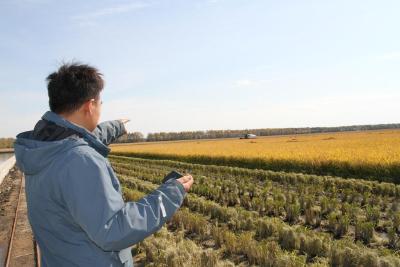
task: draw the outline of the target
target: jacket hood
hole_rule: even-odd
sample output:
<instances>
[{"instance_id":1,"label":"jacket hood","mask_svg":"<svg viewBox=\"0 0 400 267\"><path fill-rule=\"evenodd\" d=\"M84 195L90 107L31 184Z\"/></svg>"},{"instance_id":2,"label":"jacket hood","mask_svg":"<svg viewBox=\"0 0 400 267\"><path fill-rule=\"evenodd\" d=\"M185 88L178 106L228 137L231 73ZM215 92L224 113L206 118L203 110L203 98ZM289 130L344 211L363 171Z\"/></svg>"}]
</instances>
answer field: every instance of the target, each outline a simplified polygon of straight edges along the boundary
<instances>
[{"instance_id":1,"label":"jacket hood","mask_svg":"<svg viewBox=\"0 0 400 267\"><path fill-rule=\"evenodd\" d=\"M84 128L70 122L53 112L49 111L42 116L42 119L53 124L55 124L67 130L71 130L77 133L77 134L58 140L50 141L44 141L39 139L37 135L37 129L30 131L23 132L17 135L17 138L14 144L14 151L15 153L17 166L26 174L31 175L38 173L50 164L58 156L77 146L88 145L105 157L109 154L110 149L105 145L93 134Z\"/></svg>"},{"instance_id":2,"label":"jacket hood","mask_svg":"<svg viewBox=\"0 0 400 267\"><path fill-rule=\"evenodd\" d=\"M32 131L27 131L29 132L24 132L17 135L17 139L14 144L14 150L16 158L16 162L18 166L25 174L32 175L38 173L52 162L54 158L58 156L62 153L76 146L88 144L82 140L78 140L70 138L62 139L64 140L46 142L44 141L39 141L31 139Z\"/></svg>"}]
</instances>

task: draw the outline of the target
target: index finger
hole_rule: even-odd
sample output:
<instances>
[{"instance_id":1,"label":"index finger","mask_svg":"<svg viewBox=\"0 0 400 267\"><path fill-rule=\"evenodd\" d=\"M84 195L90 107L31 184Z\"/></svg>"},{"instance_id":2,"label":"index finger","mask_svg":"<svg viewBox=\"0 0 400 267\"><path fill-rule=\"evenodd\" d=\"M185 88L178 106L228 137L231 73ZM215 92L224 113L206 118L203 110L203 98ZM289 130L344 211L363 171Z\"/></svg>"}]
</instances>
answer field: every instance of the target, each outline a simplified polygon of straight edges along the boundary
<instances>
[{"instance_id":1,"label":"index finger","mask_svg":"<svg viewBox=\"0 0 400 267\"><path fill-rule=\"evenodd\" d=\"M125 118L123 119L119 119L119 121L125 124L129 122L131 120L129 119Z\"/></svg>"}]
</instances>

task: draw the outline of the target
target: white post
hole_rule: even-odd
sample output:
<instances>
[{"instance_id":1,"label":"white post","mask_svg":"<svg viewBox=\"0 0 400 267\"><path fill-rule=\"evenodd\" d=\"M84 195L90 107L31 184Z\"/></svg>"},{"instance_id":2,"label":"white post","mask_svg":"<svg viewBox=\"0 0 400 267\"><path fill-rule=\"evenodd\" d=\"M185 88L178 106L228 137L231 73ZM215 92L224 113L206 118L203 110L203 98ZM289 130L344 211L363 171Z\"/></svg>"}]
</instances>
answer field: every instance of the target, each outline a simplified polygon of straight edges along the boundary
<instances>
[{"instance_id":1,"label":"white post","mask_svg":"<svg viewBox=\"0 0 400 267\"><path fill-rule=\"evenodd\" d=\"M15 156L13 156L4 162L0 164L0 185L5 177L6 177L10 170L15 165L16 161Z\"/></svg>"}]
</instances>

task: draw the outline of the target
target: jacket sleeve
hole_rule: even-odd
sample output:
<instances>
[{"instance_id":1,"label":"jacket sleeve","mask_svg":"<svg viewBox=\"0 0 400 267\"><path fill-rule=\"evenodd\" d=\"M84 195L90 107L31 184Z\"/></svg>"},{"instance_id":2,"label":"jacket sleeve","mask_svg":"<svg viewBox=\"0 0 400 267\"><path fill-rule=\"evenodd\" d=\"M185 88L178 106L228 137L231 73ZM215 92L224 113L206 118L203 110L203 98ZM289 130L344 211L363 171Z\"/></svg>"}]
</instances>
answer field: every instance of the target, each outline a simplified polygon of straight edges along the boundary
<instances>
[{"instance_id":1,"label":"jacket sleeve","mask_svg":"<svg viewBox=\"0 0 400 267\"><path fill-rule=\"evenodd\" d=\"M124 123L123 123L118 120L113 120L111 121L106 121L101 123L97 125L96 129L94 129L92 133L97 137L106 145L108 145L124 134L127 133Z\"/></svg>"},{"instance_id":2,"label":"jacket sleeve","mask_svg":"<svg viewBox=\"0 0 400 267\"><path fill-rule=\"evenodd\" d=\"M66 204L68 210L76 222L87 234L89 238L101 248L106 251L118 251L131 246L141 241L161 228L164 223L172 216L181 205L186 193L182 185L174 179L164 184L146 196L136 202L130 202L124 203L121 194L113 187L111 177L112 169L107 167L107 162L92 155L79 154L71 161L67 171L67 179L62 179L61 184L62 196Z\"/></svg>"}]
</instances>

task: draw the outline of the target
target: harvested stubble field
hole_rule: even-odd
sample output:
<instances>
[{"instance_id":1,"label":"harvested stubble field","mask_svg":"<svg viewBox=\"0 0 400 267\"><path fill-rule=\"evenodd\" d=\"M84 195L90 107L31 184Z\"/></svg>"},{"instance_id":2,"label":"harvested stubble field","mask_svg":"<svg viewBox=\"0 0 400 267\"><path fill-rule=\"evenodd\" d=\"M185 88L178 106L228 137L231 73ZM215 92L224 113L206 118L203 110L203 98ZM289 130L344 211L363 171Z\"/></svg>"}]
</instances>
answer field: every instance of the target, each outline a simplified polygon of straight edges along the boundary
<instances>
[{"instance_id":1,"label":"harvested stubble field","mask_svg":"<svg viewBox=\"0 0 400 267\"><path fill-rule=\"evenodd\" d=\"M193 174L196 180L182 207L160 232L145 240L134 248L138 265L155 266L340 266L400 266L399 250L400 246L400 185L355 179L273 171L224 166L197 164L167 160L144 159L111 155L110 160L123 186L125 200L136 200L157 187L164 176L172 169Z\"/></svg>"},{"instance_id":2,"label":"harvested stubble field","mask_svg":"<svg viewBox=\"0 0 400 267\"><path fill-rule=\"evenodd\" d=\"M321 175L330 175L342 177L349 177L390 182L400 184L400 130L382 130L374 131L313 134L286 136L260 137L256 139L246 140L235 139L199 140L167 142L156 142L112 145L112 154L154 159L170 159L193 163L233 166L256 169L305 173Z\"/></svg>"}]
</instances>

